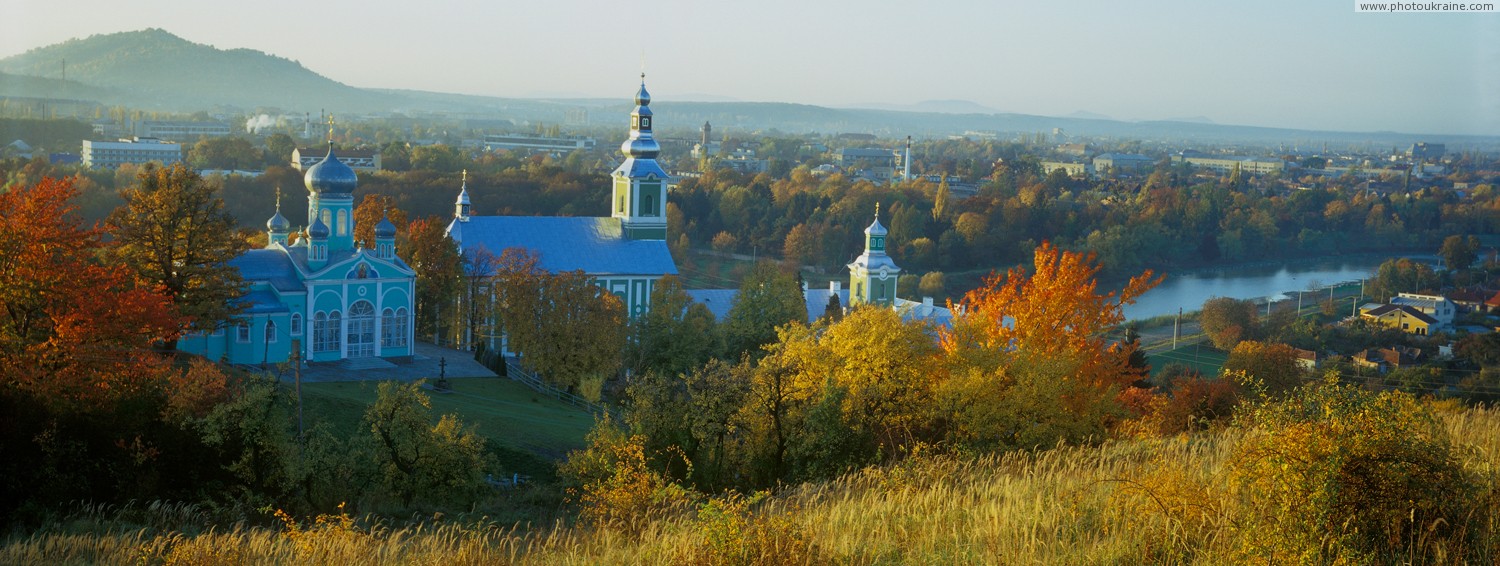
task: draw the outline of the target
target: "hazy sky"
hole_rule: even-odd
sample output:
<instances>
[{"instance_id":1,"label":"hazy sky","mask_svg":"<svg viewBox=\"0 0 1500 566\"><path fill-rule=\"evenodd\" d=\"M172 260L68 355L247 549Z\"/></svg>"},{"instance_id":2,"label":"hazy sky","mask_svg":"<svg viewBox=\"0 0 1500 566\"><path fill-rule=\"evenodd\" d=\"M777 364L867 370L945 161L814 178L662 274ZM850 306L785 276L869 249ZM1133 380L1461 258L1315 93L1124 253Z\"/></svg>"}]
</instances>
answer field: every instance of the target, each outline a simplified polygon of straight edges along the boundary
<instances>
[{"instance_id":1,"label":"hazy sky","mask_svg":"<svg viewBox=\"0 0 1500 566\"><path fill-rule=\"evenodd\" d=\"M1350 0L1180 0L1121 2L954 0L739 0L596 1L270 0L240 3L152 0L11 0L0 13L0 58L78 36L159 27L192 41L224 48L252 48L299 61L313 71L350 85L506 96L629 97L644 56L649 85L656 99L727 99L841 106L862 103L911 104L928 100L968 100L1000 111L1057 116L1083 111L1129 120L1206 117L1218 123L1337 130L1500 135L1500 14L1358 14Z\"/></svg>"}]
</instances>

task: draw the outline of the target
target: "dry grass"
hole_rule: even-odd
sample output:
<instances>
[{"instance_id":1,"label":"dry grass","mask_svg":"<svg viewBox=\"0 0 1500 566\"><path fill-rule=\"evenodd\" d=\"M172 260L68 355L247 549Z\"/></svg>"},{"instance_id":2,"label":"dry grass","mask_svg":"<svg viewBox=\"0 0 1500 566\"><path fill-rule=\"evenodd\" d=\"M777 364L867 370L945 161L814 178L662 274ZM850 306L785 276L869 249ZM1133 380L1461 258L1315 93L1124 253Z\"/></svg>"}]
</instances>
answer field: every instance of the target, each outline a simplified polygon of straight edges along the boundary
<instances>
[{"instance_id":1,"label":"dry grass","mask_svg":"<svg viewBox=\"0 0 1500 566\"><path fill-rule=\"evenodd\" d=\"M277 530L245 527L186 535L172 523L193 519L189 508L158 508L167 519L151 522L151 512L137 512L131 521L112 521L119 510L98 509L28 537L9 540L0 550L0 563L265 564L651 564L676 563L769 564L1216 564L1236 562L1237 537L1252 536L1235 525L1242 503L1225 488L1225 468L1241 433L1232 430L1181 437L965 459L919 456L899 465L863 470L831 483L799 486L765 499L719 500L710 511L661 513L635 533L560 525L529 529L478 523L393 528L363 525L335 515ZM1468 446L1464 463L1484 479L1494 501L1500 440L1500 411L1456 411L1444 417L1455 439ZM1484 545L1496 540L1496 521L1492 517ZM1492 502L1487 509L1495 517L1500 506Z\"/></svg>"}]
</instances>

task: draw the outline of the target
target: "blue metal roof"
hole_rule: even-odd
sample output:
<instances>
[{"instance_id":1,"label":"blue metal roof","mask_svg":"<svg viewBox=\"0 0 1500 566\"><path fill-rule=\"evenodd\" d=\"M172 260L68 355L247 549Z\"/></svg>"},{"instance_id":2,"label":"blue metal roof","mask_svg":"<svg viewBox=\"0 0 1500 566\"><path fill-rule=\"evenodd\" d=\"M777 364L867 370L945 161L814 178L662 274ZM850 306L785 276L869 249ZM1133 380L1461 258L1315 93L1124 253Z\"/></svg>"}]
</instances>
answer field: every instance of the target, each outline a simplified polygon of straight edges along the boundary
<instances>
[{"instance_id":1,"label":"blue metal roof","mask_svg":"<svg viewBox=\"0 0 1500 566\"><path fill-rule=\"evenodd\" d=\"M648 178L653 177L666 180L670 177L661 167L655 159L638 159L633 157L627 159L613 171L613 175L622 175L632 178ZM631 140L627 140L625 144L630 144Z\"/></svg>"},{"instance_id":2,"label":"blue metal roof","mask_svg":"<svg viewBox=\"0 0 1500 566\"><path fill-rule=\"evenodd\" d=\"M685 292L693 302L705 305L709 311L713 313L717 320L721 322L727 319L728 313L737 299L738 289L701 289L699 290L685 290Z\"/></svg>"},{"instance_id":3,"label":"blue metal roof","mask_svg":"<svg viewBox=\"0 0 1500 566\"><path fill-rule=\"evenodd\" d=\"M498 256L508 247L523 247L538 256L539 266L553 273L580 270L591 275L658 275L678 273L666 242L662 240L633 240L624 238L619 218L579 217L474 216L467 222L451 222L448 233L467 254L482 246Z\"/></svg>"},{"instance_id":4,"label":"blue metal roof","mask_svg":"<svg viewBox=\"0 0 1500 566\"><path fill-rule=\"evenodd\" d=\"M249 292L239 300L245 305L245 314L256 314L282 312L287 312L288 308L274 292L266 290Z\"/></svg>"},{"instance_id":5,"label":"blue metal roof","mask_svg":"<svg viewBox=\"0 0 1500 566\"><path fill-rule=\"evenodd\" d=\"M239 268L242 278L248 281L265 281L279 291L300 291L305 289L290 256L284 251L277 249L252 249L229 261L228 265Z\"/></svg>"}]
</instances>

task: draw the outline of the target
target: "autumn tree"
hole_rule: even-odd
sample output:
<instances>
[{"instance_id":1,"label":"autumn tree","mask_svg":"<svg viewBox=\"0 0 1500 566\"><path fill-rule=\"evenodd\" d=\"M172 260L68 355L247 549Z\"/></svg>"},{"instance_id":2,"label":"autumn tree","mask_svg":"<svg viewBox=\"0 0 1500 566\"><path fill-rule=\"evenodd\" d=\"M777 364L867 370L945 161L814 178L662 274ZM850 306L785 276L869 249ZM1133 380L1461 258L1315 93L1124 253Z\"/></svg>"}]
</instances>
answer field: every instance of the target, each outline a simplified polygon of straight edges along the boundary
<instances>
[{"instance_id":1,"label":"autumn tree","mask_svg":"<svg viewBox=\"0 0 1500 566\"><path fill-rule=\"evenodd\" d=\"M368 194L361 201L354 211L354 238L357 245L367 249L375 249L374 228L382 218L388 218L396 228L398 234L407 233L409 226L407 213L396 205L395 199L389 196L378 194Z\"/></svg>"},{"instance_id":2,"label":"autumn tree","mask_svg":"<svg viewBox=\"0 0 1500 566\"><path fill-rule=\"evenodd\" d=\"M668 275L657 281L650 298L651 310L629 321L630 337L626 348L629 367L637 374L658 373L674 377L687 372L718 354L720 340L714 316L704 305L693 302L683 289L681 280L677 276Z\"/></svg>"},{"instance_id":3,"label":"autumn tree","mask_svg":"<svg viewBox=\"0 0 1500 566\"><path fill-rule=\"evenodd\" d=\"M807 320L806 304L795 275L781 271L773 262L759 262L747 275L742 283L735 303L726 318L724 325L727 352L731 358L746 352L754 358L760 356L760 347L776 340L776 328L789 323L805 324Z\"/></svg>"},{"instance_id":4,"label":"autumn tree","mask_svg":"<svg viewBox=\"0 0 1500 566\"><path fill-rule=\"evenodd\" d=\"M1252 301L1223 297L1214 297L1203 303L1199 319L1201 328L1215 347L1226 352L1232 350L1241 340L1250 339L1256 335L1256 327L1258 322L1256 305Z\"/></svg>"},{"instance_id":5,"label":"autumn tree","mask_svg":"<svg viewBox=\"0 0 1500 566\"><path fill-rule=\"evenodd\" d=\"M626 338L624 305L618 297L595 284L592 278L580 271L553 274L541 269L536 258L524 249L508 248L499 256L494 275L487 280L500 306L496 311L511 350L522 356L523 362L554 384L579 389L584 396L592 400L600 399L603 382L620 367Z\"/></svg>"},{"instance_id":6,"label":"autumn tree","mask_svg":"<svg viewBox=\"0 0 1500 566\"><path fill-rule=\"evenodd\" d=\"M1237 372L1241 378L1252 384L1251 390L1259 389L1267 394L1278 396L1302 385L1306 377L1306 372L1300 363L1296 349L1286 344L1260 342L1246 339L1234 347L1224 363L1223 370L1231 375Z\"/></svg>"},{"instance_id":7,"label":"autumn tree","mask_svg":"<svg viewBox=\"0 0 1500 566\"><path fill-rule=\"evenodd\" d=\"M1453 235L1445 238L1439 251L1439 255L1448 269L1455 271L1467 269L1477 258L1480 243L1477 237L1471 235L1467 238L1457 235Z\"/></svg>"},{"instance_id":8,"label":"autumn tree","mask_svg":"<svg viewBox=\"0 0 1500 566\"><path fill-rule=\"evenodd\" d=\"M126 204L112 213L109 220L114 236L120 244L117 250L120 259L142 279L160 287L170 298L175 308L186 320L186 330L207 331L225 326L241 308L242 282L238 269L227 264L245 251L247 244L234 232L235 220L225 212L215 187L180 163L166 167L147 165L140 170L135 185L122 191ZM168 349L175 349L176 335L163 340Z\"/></svg>"},{"instance_id":9,"label":"autumn tree","mask_svg":"<svg viewBox=\"0 0 1500 566\"><path fill-rule=\"evenodd\" d=\"M1139 296L1160 283L1161 279L1148 270L1130 279L1121 290L1099 293L1097 277L1101 267L1092 253L1063 252L1045 241L1035 249L1032 272L1016 267L1005 273L987 276L980 287L966 294L961 304L964 310L955 319L952 329L942 333L943 348L952 355L995 359L996 355L1017 350L1034 359L1054 357L1071 359L1077 366L1077 376L1082 382L1096 386L1122 385L1135 379L1127 368L1133 346L1107 342L1104 335L1106 330L1124 321L1122 307L1133 303Z\"/></svg>"},{"instance_id":10,"label":"autumn tree","mask_svg":"<svg viewBox=\"0 0 1500 566\"><path fill-rule=\"evenodd\" d=\"M65 180L44 179L40 183L0 192L0 373L7 388L25 391L49 402L104 408L110 406L102 401L133 393L157 373L140 353L156 342L173 336L179 323L166 296L138 283L127 271L98 262L111 248L98 228L83 228L71 200L77 191Z\"/></svg>"},{"instance_id":11,"label":"autumn tree","mask_svg":"<svg viewBox=\"0 0 1500 566\"><path fill-rule=\"evenodd\" d=\"M446 322L456 316L453 308L461 290L465 288L464 259L454 242L447 236L443 220L438 217L427 217L411 222L406 233L404 245L397 245L397 252L416 273L415 284L415 302L416 334L421 335L433 335L435 343Z\"/></svg>"}]
</instances>

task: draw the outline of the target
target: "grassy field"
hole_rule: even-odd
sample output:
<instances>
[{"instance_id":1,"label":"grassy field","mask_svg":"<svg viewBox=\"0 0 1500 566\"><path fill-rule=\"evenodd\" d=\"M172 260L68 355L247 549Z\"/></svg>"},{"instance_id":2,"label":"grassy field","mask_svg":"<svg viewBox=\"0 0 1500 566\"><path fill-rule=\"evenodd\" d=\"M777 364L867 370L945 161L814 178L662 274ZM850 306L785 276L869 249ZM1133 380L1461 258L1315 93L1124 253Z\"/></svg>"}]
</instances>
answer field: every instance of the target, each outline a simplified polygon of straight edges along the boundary
<instances>
[{"instance_id":1,"label":"grassy field","mask_svg":"<svg viewBox=\"0 0 1500 566\"><path fill-rule=\"evenodd\" d=\"M1200 372L1204 376L1217 376L1227 358L1227 354L1200 342L1181 346L1174 350L1169 350L1146 354L1151 365L1153 377L1167 365L1173 363L1185 365Z\"/></svg>"},{"instance_id":2,"label":"grassy field","mask_svg":"<svg viewBox=\"0 0 1500 566\"><path fill-rule=\"evenodd\" d=\"M690 508L654 514L633 530L557 525L529 529L484 522L448 522L396 528L339 517L275 529L242 526L187 534L170 526L176 521L191 521L192 510L169 506L126 513L110 509L82 516L55 530L12 539L0 546L0 563L281 564L1171 564L1267 563L1242 553L1244 541L1260 536L1241 522L1260 503L1236 497L1226 486L1226 467L1247 433L1230 428L1219 432L971 458L917 457L898 465L860 470L835 481L791 487L758 502L695 512ZM1463 443L1462 465L1482 473L1488 494L1495 490L1495 464L1500 453L1500 411L1472 409L1442 417L1450 435ZM1500 557L1493 525L1479 540L1474 556ZM1461 557L1422 554L1410 557L1409 563L1457 563Z\"/></svg>"},{"instance_id":3,"label":"grassy field","mask_svg":"<svg viewBox=\"0 0 1500 566\"><path fill-rule=\"evenodd\" d=\"M551 469L550 462L564 456L568 451L583 447L585 435L595 422L593 416L582 410L536 392L521 383L501 378L451 378L452 392L439 394L430 390L433 416L455 413L465 425L477 425L479 434L488 438L508 470L530 473ZM335 382L303 384L305 418L310 423L322 418L332 424L339 434L350 434L358 429L366 407L376 399L378 382ZM529 461L506 463L518 458Z\"/></svg>"}]
</instances>

